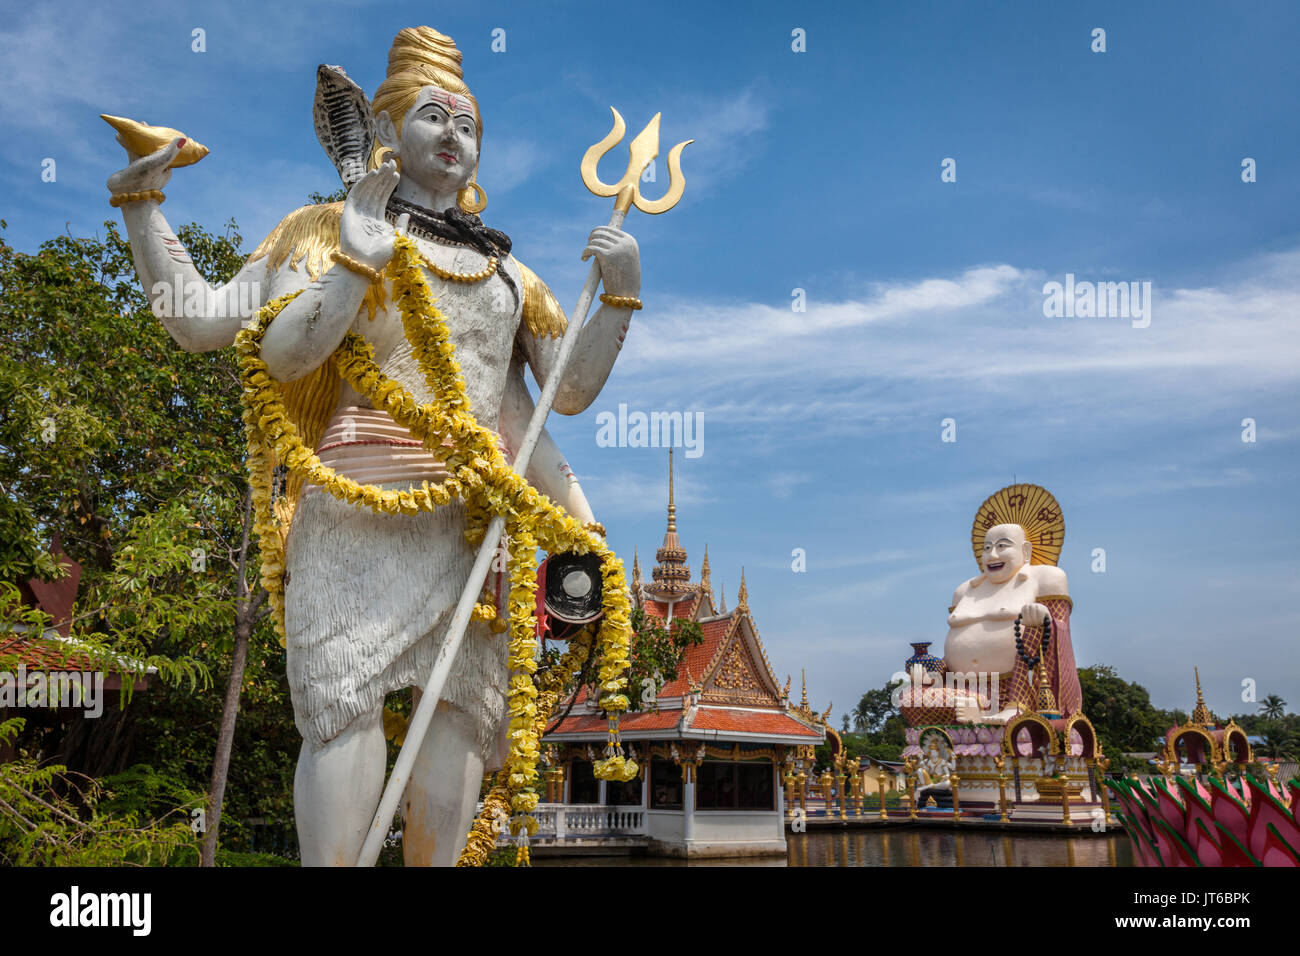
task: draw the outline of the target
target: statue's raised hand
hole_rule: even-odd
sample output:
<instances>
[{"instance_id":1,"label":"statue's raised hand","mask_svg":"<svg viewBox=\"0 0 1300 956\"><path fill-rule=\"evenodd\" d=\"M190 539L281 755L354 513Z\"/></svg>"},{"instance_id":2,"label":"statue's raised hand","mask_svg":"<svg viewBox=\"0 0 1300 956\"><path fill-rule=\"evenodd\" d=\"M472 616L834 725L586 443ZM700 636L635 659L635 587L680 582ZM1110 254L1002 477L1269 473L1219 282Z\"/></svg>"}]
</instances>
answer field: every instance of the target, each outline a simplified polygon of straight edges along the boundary
<instances>
[{"instance_id":1,"label":"statue's raised hand","mask_svg":"<svg viewBox=\"0 0 1300 956\"><path fill-rule=\"evenodd\" d=\"M396 229L384 219L384 211L390 196L400 179L395 164L391 159L361 178L349 191L342 214L340 225L340 249L342 253L376 270L382 270L391 258Z\"/></svg>"},{"instance_id":2,"label":"statue's raised hand","mask_svg":"<svg viewBox=\"0 0 1300 956\"><path fill-rule=\"evenodd\" d=\"M639 248L633 236L613 226L599 226L592 231L581 257L584 261L594 255L599 263L602 281L606 292L613 295L639 296L641 281Z\"/></svg>"},{"instance_id":3,"label":"statue's raised hand","mask_svg":"<svg viewBox=\"0 0 1300 956\"><path fill-rule=\"evenodd\" d=\"M159 189L168 183L171 177L170 164L186 143L186 138L178 138L162 149L142 157L125 147L129 162L128 166L109 177L106 184L113 195ZM119 134L118 141L122 141Z\"/></svg>"}]
</instances>

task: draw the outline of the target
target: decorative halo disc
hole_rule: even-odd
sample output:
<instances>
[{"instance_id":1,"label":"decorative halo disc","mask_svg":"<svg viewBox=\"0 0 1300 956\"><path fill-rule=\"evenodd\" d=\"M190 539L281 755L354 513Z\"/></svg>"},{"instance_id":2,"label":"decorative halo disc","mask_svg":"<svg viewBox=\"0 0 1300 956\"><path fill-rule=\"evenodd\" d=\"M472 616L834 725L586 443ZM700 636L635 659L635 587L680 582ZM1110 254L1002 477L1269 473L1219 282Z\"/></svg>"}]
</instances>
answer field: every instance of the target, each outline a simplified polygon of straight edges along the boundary
<instances>
[{"instance_id":1,"label":"decorative halo disc","mask_svg":"<svg viewBox=\"0 0 1300 956\"><path fill-rule=\"evenodd\" d=\"M972 547L978 565L982 568L981 557L986 530L1001 524L1017 524L1022 527L1033 548L1031 564L1057 565L1064 538L1065 524L1060 507L1053 495L1041 486L1021 483L1005 487L987 498L976 513L972 528Z\"/></svg>"}]
</instances>

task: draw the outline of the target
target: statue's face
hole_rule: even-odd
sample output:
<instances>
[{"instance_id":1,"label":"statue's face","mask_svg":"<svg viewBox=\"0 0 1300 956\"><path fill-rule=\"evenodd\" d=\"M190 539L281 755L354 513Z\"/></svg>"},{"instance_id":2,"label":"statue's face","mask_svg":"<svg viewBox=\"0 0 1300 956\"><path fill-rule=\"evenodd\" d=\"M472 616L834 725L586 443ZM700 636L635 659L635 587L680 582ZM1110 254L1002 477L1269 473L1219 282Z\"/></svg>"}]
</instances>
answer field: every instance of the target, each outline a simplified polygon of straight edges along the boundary
<instances>
[{"instance_id":1,"label":"statue's face","mask_svg":"<svg viewBox=\"0 0 1300 956\"><path fill-rule=\"evenodd\" d=\"M1011 579L1030 560L1031 548L1021 527L1015 524L1002 524L989 529L986 534L982 554L982 566L989 579L995 583L1002 583Z\"/></svg>"},{"instance_id":2,"label":"statue's face","mask_svg":"<svg viewBox=\"0 0 1300 956\"><path fill-rule=\"evenodd\" d=\"M403 120L398 151L401 162L401 174L430 189L459 189L464 187L472 177L478 161L477 131L473 105L467 97L430 86L422 89Z\"/></svg>"}]
</instances>

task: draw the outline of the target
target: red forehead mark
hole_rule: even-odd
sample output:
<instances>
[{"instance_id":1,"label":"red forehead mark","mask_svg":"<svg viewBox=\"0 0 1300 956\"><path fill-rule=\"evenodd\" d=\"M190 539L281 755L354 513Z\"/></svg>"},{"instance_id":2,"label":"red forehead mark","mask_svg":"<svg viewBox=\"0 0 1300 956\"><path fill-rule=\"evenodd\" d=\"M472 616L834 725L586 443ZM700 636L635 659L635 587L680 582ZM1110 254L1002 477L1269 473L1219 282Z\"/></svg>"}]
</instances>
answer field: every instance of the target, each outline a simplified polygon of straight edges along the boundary
<instances>
[{"instance_id":1,"label":"red forehead mark","mask_svg":"<svg viewBox=\"0 0 1300 956\"><path fill-rule=\"evenodd\" d=\"M449 112L454 112L458 109L472 114L472 105L470 101L459 96L442 90L434 90L430 96L430 102L436 103L445 106Z\"/></svg>"}]
</instances>

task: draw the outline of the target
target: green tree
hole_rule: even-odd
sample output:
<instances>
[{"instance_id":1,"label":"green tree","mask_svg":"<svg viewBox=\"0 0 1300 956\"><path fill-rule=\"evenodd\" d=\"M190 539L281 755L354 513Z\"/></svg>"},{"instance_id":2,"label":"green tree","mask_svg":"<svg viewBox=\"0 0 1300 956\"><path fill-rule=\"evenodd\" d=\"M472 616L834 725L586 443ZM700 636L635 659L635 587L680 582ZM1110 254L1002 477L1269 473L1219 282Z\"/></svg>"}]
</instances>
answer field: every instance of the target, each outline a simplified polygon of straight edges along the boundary
<instances>
[{"instance_id":1,"label":"green tree","mask_svg":"<svg viewBox=\"0 0 1300 956\"><path fill-rule=\"evenodd\" d=\"M1095 727L1104 752L1114 760L1124 753L1155 751L1170 724L1169 715L1153 707L1148 691L1142 686L1119 677L1114 666L1101 664L1080 668L1078 672L1082 691L1082 708Z\"/></svg>"},{"instance_id":2,"label":"green tree","mask_svg":"<svg viewBox=\"0 0 1300 956\"><path fill-rule=\"evenodd\" d=\"M881 688L868 691L863 695L852 712L853 726L857 734L878 735L882 730L887 720L892 716L898 715L899 711L893 704L892 696L895 685L888 684Z\"/></svg>"},{"instance_id":3,"label":"green tree","mask_svg":"<svg viewBox=\"0 0 1300 956\"><path fill-rule=\"evenodd\" d=\"M1287 703L1278 695L1274 694L1270 694L1261 701L1259 705L1260 714L1264 717L1270 720L1280 720L1286 712Z\"/></svg>"},{"instance_id":4,"label":"green tree","mask_svg":"<svg viewBox=\"0 0 1300 956\"><path fill-rule=\"evenodd\" d=\"M267 710L252 722L263 736L241 742L264 760L246 769L253 789L265 778L281 793L293 758L266 750L295 740L283 685L283 653L273 636L259 587L256 546L248 540L249 517L239 382L231 349L193 355L176 347L152 311L135 275L128 242L107 222L105 239L62 237L44 243L36 255L19 254L0 239L0 398L8 412L0 422L0 483L6 495L0 513L0 566L7 581L48 573L41 556L54 533L84 569L74 624L76 637L159 670L165 682L151 690L143 704L96 722L69 766L95 776L122 770L129 758L143 759L189 789L212 792L205 863L215 852L227 760L237 748L234 717L242 694ZM223 282L243 264L242 240L231 223L220 237L191 224L177 231L197 268L213 282ZM229 673L225 698L208 692L213 671ZM240 812L248 812L248 792L235 795ZM175 687L178 677L188 677L188 689Z\"/></svg>"},{"instance_id":5,"label":"green tree","mask_svg":"<svg viewBox=\"0 0 1300 956\"><path fill-rule=\"evenodd\" d=\"M1262 741L1260 749L1274 760L1291 758L1295 756L1297 743L1296 735L1291 732L1285 724L1280 721L1271 720L1260 725L1258 733Z\"/></svg>"},{"instance_id":6,"label":"green tree","mask_svg":"<svg viewBox=\"0 0 1300 956\"><path fill-rule=\"evenodd\" d=\"M637 711L648 705L645 692L652 684L656 693L665 685L681 676L679 669L684 653L691 647L697 646L703 642L702 628L695 621L675 617L670 627L665 627L661 620L646 613L642 608L634 608L631 615L632 637L629 652L630 669L628 681L628 695L632 711Z\"/></svg>"}]
</instances>

